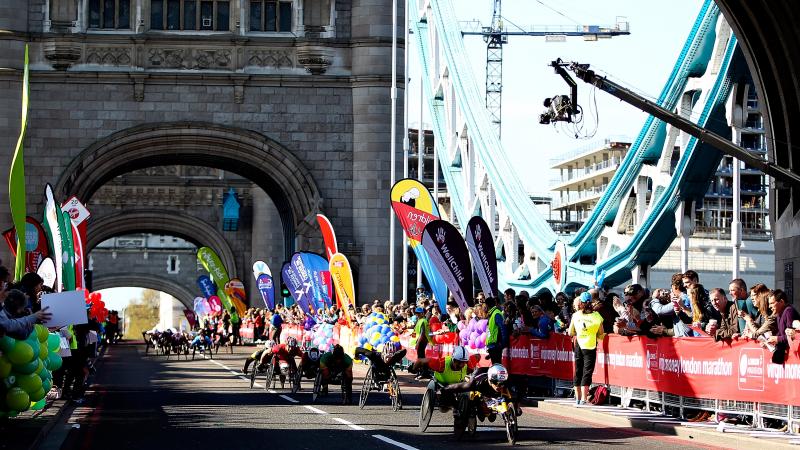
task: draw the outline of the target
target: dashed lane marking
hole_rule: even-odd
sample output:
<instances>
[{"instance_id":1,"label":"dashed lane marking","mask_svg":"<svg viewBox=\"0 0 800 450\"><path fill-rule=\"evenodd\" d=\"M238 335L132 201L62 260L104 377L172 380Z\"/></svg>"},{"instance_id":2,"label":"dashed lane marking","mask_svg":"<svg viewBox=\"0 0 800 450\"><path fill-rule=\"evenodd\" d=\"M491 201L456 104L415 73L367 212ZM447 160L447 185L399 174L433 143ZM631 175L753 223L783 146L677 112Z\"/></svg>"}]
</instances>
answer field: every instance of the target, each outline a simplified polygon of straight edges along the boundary
<instances>
[{"instance_id":1,"label":"dashed lane marking","mask_svg":"<svg viewBox=\"0 0 800 450\"><path fill-rule=\"evenodd\" d=\"M335 417L332 419L351 428L355 430L363 431L366 429L362 427L354 424L353 423L341 418Z\"/></svg>"},{"instance_id":2,"label":"dashed lane marking","mask_svg":"<svg viewBox=\"0 0 800 450\"><path fill-rule=\"evenodd\" d=\"M405 450L420 450L416 448L389 438L382 435L377 434L371 436L386 443L396 446Z\"/></svg>"},{"instance_id":3,"label":"dashed lane marking","mask_svg":"<svg viewBox=\"0 0 800 450\"><path fill-rule=\"evenodd\" d=\"M299 403L299 401L293 398L286 395L280 395L278 396L292 403Z\"/></svg>"},{"instance_id":4,"label":"dashed lane marking","mask_svg":"<svg viewBox=\"0 0 800 450\"><path fill-rule=\"evenodd\" d=\"M310 410L318 414L328 414L328 413L324 411L309 405L305 405L305 408Z\"/></svg>"}]
</instances>

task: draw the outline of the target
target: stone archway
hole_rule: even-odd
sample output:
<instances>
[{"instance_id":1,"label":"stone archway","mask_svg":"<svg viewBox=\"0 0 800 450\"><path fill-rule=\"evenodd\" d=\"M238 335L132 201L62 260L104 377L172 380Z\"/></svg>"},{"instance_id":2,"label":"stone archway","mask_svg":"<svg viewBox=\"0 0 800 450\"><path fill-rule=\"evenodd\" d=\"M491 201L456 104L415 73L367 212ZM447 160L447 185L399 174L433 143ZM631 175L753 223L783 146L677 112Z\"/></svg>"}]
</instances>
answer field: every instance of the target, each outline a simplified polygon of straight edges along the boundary
<instances>
[{"instance_id":1,"label":"stone archway","mask_svg":"<svg viewBox=\"0 0 800 450\"><path fill-rule=\"evenodd\" d=\"M101 276L93 279L93 289L98 290L121 287L135 287L151 289L167 293L179 301L188 309L193 310L193 300L195 295L183 286L169 279L151 275L141 275L125 273L115 273Z\"/></svg>"},{"instance_id":2,"label":"stone archway","mask_svg":"<svg viewBox=\"0 0 800 450\"><path fill-rule=\"evenodd\" d=\"M296 155L275 141L261 134L248 130L205 122L176 122L141 125L114 133L98 141L80 153L65 170L56 186L57 196L65 197L73 194L86 201L106 182L119 175L142 168L174 164L206 166L226 170L247 178L263 189L273 200L279 212L283 226L284 244L287 259L295 249L295 238L308 239L307 234L316 227L315 215L320 209L322 201L318 187L310 172Z\"/></svg>"},{"instance_id":3,"label":"stone archway","mask_svg":"<svg viewBox=\"0 0 800 450\"><path fill-rule=\"evenodd\" d=\"M101 217L91 223L91 233L88 239L87 248L89 252L96 246L107 239L124 234L140 232L146 232L163 233L182 238L199 246L208 246L216 252L230 274L238 274L237 270L235 256L228 242L217 230L206 223L191 216L174 211L158 210L138 210L131 212L122 212Z\"/></svg>"}]
</instances>

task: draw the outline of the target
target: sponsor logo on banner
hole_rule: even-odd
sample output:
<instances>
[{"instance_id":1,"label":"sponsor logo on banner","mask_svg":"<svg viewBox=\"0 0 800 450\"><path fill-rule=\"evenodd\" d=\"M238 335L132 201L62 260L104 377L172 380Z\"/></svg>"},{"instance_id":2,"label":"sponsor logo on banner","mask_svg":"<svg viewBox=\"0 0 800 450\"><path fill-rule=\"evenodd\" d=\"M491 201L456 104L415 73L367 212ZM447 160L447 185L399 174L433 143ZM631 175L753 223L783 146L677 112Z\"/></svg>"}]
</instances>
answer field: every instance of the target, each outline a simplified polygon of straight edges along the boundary
<instances>
[{"instance_id":1,"label":"sponsor logo on banner","mask_svg":"<svg viewBox=\"0 0 800 450\"><path fill-rule=\"evenodd\" d=\"M25 249L26 253L25 268L25 272L36 272L43 259L48 256L48 245L45 232L40 223L34 218L27 216L25 227ZM11 251L12 255L16 257L16 232L14 227L2 233Z\"/></svg>"},{"instance_id":2,"label":"sponsor logo on banner","mask_svg":"<svg viewBox=\"0 0 800 450\"><path fill-rule=\"evenodd\" d=\"M331 279L337 295L341 303L341 308L349 324L355 319L350 316L350 311L349 306L355 305L354 284L350 266L346 256L340 253L336 253L331 258L329 264Z\"/></svg>"},{"instance_id":3,"label":"sponsor logo on banner","mask_svg":"<svg viewBox=\"0 0 800 450\"><path fill-rule=\"evenodd\" d=\"M71 220L75 225L79 225L88 219L91 215L87 208L80 201L77 197L73 196L64 203L61 208L63 211L68 213Z\"/></svg>"},{"instance_id":4,"label":"sponsor logo on banner","mask_svg":"<svg viewBox=\"0 0 800 450\"><path fill-rule=\"evenodd\" d=\"M267 274L260 274L257 279L257 285L265 305L268 309L273 310L275 307L274 284L271 276Z\"/></svg>"},{"instance_id":5,"label":"sponsor logo on banner","mask_svg":"<svg viewBox=\"0 0 800 450\"><path fill-rule=\"evenodd\" d=\"M323 256L308 252L300 252L300 260L301 260L310 280L314 300L318 308L323 306L328 307L332 306L331 293L332 287L330 283L329 263Z\"/></svg>"},{"instance_id":6,"label":"sponsor logo on banner","mask_svg":"<svg viewBox=\"0 0 800 450\"><path fill-rule=\"evenodd\" d=\"M460 308L464 310L473 305L472 269L466 244L457 229L450 223L441 220L437 220L428 224L424 230L422 244L429 254L436 269L449 288Z\"/></svg>"},{"instance_id":7,"label":"sponsor logo on banner","mask_svg":"<svg viewBox=\"0 0 800 450\"><path fill-rule=\"evenodd\" d=\"M646 376L648 381L659 381L660 369L659 365L658 350L658 346L655 344L646 344L646 364L645 368Z\"/></svg>"},{"instance_id":8,"label":"sponsor logo on banner","mask_svg":"<svg viewBox=\"0 0 800 450\"><path fill-rule=\"evenodd\" d=\"M536 369L540 367L541 351L541 347L537 344L535 342L531 342L530 349L531 358L530 361L532 369Z\"/></svg>"},{"instance_id":9,"label":"sponsor logo on banner","mask_svg":"<svg viewBox=\"0 0 800 450\"><path fill-rule=\"evenodd\" d=\"M745 348L740 350L738 378L738 386L740 390L757 391L764 391L764 379L765 375L764 364L764 349L749 349Z\"/></svg>"},{"instance_id":10,"label":"sponsor logo on banner","mask_svg":"<svg viewBox=\"0 0 800 450\"><path fill-rule=\"evenodd\" d=\"M467 232L465 237L466 243L473 261L474 266L483 291L488 296L498 296L497 260L493 241L490 229L484 220L478 216L471 218L467 226Z\"/></svg>"},{"instance_id":11,"label":"sponsor logo on banner","mask_svg":"<svg viewBox=\"0 0 800 450\"><path fill-rule=\"evenodd\" d=\"M201 275L197 280L197 284L205 298L209 298L212 296L216 295L217 290L216 286L207 275Z\"/></svg>"},{"instance_id":12,"label":"sponsor logo on banner","mask_svg":"<svg viewBox=\"0 0 800 450\"><path fill-rule=\"evenodd\" d=\"M283 282L287 287L292 297L306 315L311 315L311 302L307 294L310 289L310 282L307 287L304 282L296 272L294 266L291 262L288 262L283 265L281 273ZM299 261L299 255L295 254L298 258Z\"/></svg>"}]
</instances>

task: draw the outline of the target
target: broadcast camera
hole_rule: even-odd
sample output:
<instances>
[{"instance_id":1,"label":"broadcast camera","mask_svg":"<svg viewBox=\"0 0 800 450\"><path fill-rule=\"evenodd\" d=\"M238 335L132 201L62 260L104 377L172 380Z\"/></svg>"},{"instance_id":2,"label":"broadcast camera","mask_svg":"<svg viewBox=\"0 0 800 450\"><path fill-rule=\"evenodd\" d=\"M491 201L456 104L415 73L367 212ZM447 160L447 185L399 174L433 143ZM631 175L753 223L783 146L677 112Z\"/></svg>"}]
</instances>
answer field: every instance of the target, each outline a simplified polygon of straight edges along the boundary
<instances>
[{"instance_id":1,"label":"broadcast camera","mask_svg":"<svg viewBox=\"0 0 800 450\"><path fill-rule=\"evenodd\" d=\"M545 110L539 117L539 124L549 124L553 122L561 121L572 122L572 118L574 114L574 108L570 97L566 95L557 95L551 98L546 98L543 103Z\"/></svg>"}]
</instances>

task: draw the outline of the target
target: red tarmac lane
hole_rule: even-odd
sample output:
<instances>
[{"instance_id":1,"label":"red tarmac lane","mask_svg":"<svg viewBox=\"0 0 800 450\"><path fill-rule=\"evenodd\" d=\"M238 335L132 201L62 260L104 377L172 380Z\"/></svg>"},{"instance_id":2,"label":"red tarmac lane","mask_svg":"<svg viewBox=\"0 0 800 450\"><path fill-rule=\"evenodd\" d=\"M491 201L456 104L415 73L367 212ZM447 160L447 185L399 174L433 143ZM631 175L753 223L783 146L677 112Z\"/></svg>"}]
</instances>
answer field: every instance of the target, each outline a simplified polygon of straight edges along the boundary
<instances>
[{"instance_id":1,"label":"red tarmac lane","mask_svg":"<svg viewBox=\"0 0 800 450\"><path fill-rule=\"evenodd\" d=\"M330 395L311 404L311 380L304 380L300 392L293 395L288 389L264 390L263 379L251 390L249 380L240 373L242 362L254 347L236 348L233 354L221 350L213 359L196 359L145 355L142 343L122 343L110 348L100 365L95 383L89 388L85 402L55 427L39 449L139 449L222 450L268 448L305 449L352 449L356 446L372 449L437 449L508 448L502 422L480 423L476 436L456 441L452 434L452 415L436 411L428 431L421 434L417 428L419 405L424 387L404 374L402 388L405 407L393 413L387 393L372 392L363 411L357 407L357 398L367 366L356 364L352 406L341 406L338 387L332 386ZM535 408L526 408L521 418L518 446L523 447L628 448L707 448L682 439L625 428L608 427L575 418L543 413Z\"/></svg>"}]
</instances>

